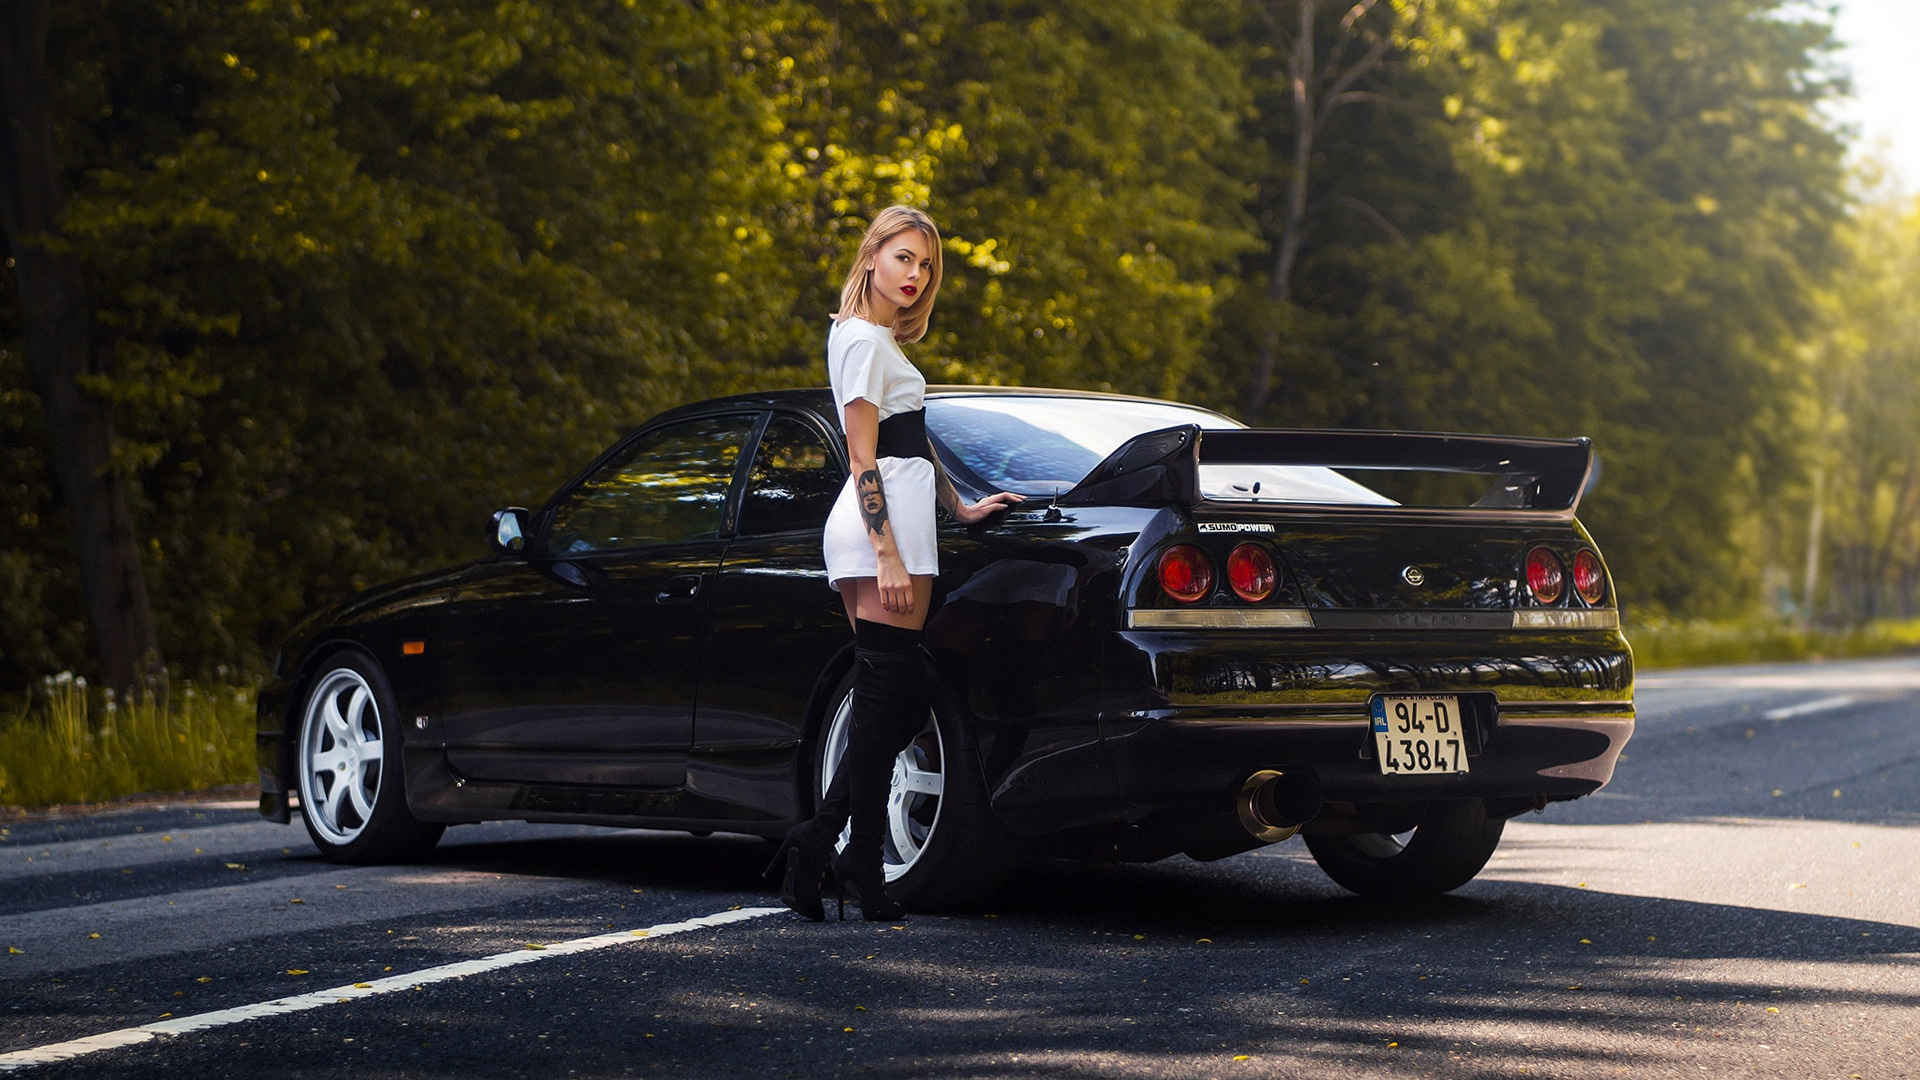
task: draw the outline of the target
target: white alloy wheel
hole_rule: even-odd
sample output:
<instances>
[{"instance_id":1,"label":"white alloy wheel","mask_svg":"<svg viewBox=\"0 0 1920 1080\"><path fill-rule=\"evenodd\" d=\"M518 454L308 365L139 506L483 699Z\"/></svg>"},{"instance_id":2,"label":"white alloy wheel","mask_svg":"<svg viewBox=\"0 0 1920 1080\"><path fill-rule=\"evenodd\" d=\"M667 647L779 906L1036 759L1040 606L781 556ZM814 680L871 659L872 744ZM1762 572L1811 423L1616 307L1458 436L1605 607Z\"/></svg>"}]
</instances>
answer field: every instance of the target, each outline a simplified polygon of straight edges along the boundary
<instances>
[{"instance_id":1,"label":"white alloy wheel","mask_svg":"<svg viewBox=\"0 0 1920 1080\"><path fill-rule=\"evenodd\" d=\"M891 884L909 872L920 859L939 824L945 800L947 756L941 731L930 713L926 726L895 758L886 811L887 832L883 845L883 863L886 880ZM851 694L843 696L831 720L820 760L819 792L828 788L845 752L851 718ZM838 837L837 847L846 846L850 825Z\"/></svg>"},{"instance_id":2,"label":"white alloy wheel","mask_svg":"<svg viewBox=\"0 0 1920 1080\"><path fill-rule=\"evenodd\" d=\"M315 833L328 843L344 847L358 839L367 828L377 806L385 772L383 720L373 689L361 673L347 666L325 672L309 696L301 726L297 765L302 810Z\"/></svg>"}]
</instances>

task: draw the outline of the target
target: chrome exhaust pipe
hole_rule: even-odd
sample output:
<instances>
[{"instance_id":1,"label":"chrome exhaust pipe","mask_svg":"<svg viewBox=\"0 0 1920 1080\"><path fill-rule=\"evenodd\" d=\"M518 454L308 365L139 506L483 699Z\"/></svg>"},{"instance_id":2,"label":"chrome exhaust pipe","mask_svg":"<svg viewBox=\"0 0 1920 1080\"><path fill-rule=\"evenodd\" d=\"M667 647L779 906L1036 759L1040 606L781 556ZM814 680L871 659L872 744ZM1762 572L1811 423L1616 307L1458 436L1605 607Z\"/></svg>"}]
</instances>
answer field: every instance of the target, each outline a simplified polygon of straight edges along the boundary
<instances>
[{"instance_id":1,"label":"chrome exhaust pipe","mask_svg":"<svg viewBox=\"0 0 1920 1080\"><path fill-rule=\"evenodd\" d=\"M1265 768L1255 772L1244 781L1236 802L1239 820L1248 833L1264 843L1274 843L1293 837L1303 825L1318 815L1321 802L1321 786L1310 772L1289 773Z\"/></svg>"}]
</instances>

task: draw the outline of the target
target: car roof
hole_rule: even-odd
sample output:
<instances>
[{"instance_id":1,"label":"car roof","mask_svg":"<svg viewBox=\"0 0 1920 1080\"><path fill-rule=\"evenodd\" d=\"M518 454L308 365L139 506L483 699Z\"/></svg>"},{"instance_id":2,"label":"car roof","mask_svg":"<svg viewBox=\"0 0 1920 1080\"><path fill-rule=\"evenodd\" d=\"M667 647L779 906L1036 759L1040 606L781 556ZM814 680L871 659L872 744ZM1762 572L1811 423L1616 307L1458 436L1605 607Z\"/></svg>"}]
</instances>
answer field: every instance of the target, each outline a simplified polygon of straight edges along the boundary
<instances>
[{"instance_id":1,"label":"car roof","mask_svg":"<svg viewBox=\"0 0 1920 1080\"><path fill-rule=\"evenodd\" d=\"M662 418L690 411L707 411L717 408L736 407L759 408L800 408L830 419L834 416L830 389L826 387L774 389L741 393L688 403L662 414ZM928 386L927 397L931 399L974 396L1012 396L1124 401L1171 405L1189 408L1205 408L1163 399L1092 390L1036 387L941 384Z\"/></svg>"}]
</instances>

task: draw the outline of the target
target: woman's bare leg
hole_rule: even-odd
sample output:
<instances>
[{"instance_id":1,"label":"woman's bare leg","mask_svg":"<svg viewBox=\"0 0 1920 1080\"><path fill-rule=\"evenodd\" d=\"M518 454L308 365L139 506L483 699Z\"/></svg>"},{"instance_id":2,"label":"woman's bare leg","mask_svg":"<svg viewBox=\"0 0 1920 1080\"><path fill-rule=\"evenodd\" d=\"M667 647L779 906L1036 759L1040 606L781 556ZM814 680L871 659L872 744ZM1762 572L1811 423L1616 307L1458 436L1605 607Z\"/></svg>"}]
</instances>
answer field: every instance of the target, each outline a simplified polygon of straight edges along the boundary
<instances>
[{"instance_id":1,"label":"woman's bare leg","mask_svg":"<svg viewBox=\"0 0 1920 1080\"><path fill-rule=\"evenodd\" d=\"M924 628L930 602L934 578L930 575L913 575L912 580L915 607L908 613L888 612L882 604L876 578L853 578L841 580L841 594L851 625L856 618L916 630Z\"/></svg>"}]
</instances>

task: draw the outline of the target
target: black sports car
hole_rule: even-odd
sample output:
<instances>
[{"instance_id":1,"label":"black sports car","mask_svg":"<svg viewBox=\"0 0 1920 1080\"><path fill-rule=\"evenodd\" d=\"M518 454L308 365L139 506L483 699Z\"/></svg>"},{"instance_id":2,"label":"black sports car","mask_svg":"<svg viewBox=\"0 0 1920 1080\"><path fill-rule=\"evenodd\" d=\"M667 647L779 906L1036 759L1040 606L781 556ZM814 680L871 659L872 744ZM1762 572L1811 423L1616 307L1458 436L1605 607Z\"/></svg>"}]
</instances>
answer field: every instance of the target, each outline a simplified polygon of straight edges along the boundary
<instances>
[{"instance_id":1,"label":"black sports car","mask_svg":"<svg viewBox=\"0 0 1920 1080\"><path fill-rule=\"evenodd\" d=\"M1588 442L1419 433L1247 429L1218 414L1177 403L1079 392L940 387L927 397L928 428L945 469L967 498L1010 489L1029 501L979 525L942 524L942 570L925 638L939 699L921 736L896 762L886 859L893 894L917 907L967 903L989 893L1021 852L1114 860L1223 857L1299 834L1330 877L1358 893L1436 894L1470 881L1493 853L1506 818L1603 787L1633 727L1632 665L1602 558L1573 513L1593 468ZM672 410L622 439L536 511L498 511L488 558L373 590L308 619L292 634L258 703L262 814L284 823L296 804L325 856L352 863L420 856L450 823L518 819L777 835L809 812L844 748L852 633L825 578L819 533L845 475L845 454L826 390L792 390L728 397Z\"/></svg>"}]
</instances>

